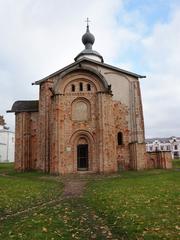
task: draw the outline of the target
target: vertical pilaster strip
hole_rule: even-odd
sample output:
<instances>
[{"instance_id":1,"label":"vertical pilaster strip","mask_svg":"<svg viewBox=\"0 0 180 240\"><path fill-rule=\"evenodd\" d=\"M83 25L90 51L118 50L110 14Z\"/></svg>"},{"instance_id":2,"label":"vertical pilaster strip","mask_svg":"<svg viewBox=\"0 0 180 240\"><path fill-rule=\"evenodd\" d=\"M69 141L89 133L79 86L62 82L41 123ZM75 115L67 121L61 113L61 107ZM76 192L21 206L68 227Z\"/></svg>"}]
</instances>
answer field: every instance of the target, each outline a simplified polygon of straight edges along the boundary
<instances>
[{"instance_id":1,"label":"vertical pilaster strip","mask_svg":"<svg viewBox=\"0 0 180 240\"><path fill-rule=\"evenodd\" d=\"M97 95L98 103L98 124L99 128L98 126L99 131L97 132L99 132L97 140L98 144L97 150L99 153L99 171L102 172L104 171L104 164L103 160L104 162L103 155L103 116L102 99L102 93L98 93Z\"/></svg>"},{"instance_id":2,"label":"vertical pilaster strip","mask_svg":"<svg viewBox=\"0 0 180 240\"><path fill-rule=\"evenodd\" d=\"M60 117L61 107L61 102L60 95L57 95L56 98L56 104L57 104L56 106L58 110L56 110L57 112L57 126L56 139L57 155L57 165L58 171L60 174L62 169L61 162L61 156L60 151L61 153L60 138L62 137L61 134L62 136L61 129L61 121Z\"/></svg>"}]
</instances>

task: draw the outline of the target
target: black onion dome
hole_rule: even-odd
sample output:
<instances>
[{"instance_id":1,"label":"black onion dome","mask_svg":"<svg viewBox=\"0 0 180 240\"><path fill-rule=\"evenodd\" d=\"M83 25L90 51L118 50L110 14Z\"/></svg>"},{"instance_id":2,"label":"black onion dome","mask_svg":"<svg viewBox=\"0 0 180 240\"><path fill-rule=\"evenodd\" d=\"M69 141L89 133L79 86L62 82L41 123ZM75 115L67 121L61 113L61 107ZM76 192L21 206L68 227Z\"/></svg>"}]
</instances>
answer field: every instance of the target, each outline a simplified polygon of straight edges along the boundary
<instances>
[{"instance_id":1,"label":"black onion dome","mask_svg":"<svg viewBox=\"0 0 180 240\"><path fill-rule=\"evenodd\" d=\"M82 41L86 48L92 47L90 48L92 48L93 43L94 45L95 39L94 35L90 33L89 28L89 26L87 26L87 28L86 32L82 37Z\"/></svg>"},{"instance_id":2,"label":"black onion dome","mask_svg":"<svg viewBox=\"0 0 180 240\"><path fill-rule=\"evenodd\" d=\"M85 49L78 54L75 58L74 60L76 61L81 58L84 57L95 59L98 61L101 60L99 61L103 62L103 58L98 52L93 50L92 47L93 43L94 45L95 39L94 35L90 32L89 27L89 25L87 25L86 33L82 36L82 43L85 45Z\"/></svg>"}]
</instances>

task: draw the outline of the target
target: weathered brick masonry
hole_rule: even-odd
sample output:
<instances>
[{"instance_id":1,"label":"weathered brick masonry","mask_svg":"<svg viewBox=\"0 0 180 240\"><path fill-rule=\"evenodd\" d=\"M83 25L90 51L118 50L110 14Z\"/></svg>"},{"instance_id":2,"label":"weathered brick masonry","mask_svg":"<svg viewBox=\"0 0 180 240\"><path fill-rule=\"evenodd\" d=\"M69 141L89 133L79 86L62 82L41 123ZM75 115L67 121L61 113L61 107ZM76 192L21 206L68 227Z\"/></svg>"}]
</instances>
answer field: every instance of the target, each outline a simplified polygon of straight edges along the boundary
<instances>
[{"instance_id":1,"label":"weathered brick masonry","mask_svg":"<svg viewBox=\"0 0 180 240\"><path fill-rule=\"evenodd\" d=\"M88 28L83 40L86 48L75 58L75 62L41 80L35 82L39 87L39 101L18 101L14 103L11 111L16 113L16 137L15 168L21 171L35 169L54 174L60 174L75 173L79 171L98 172L102 173L109 172L116 172L118 168L129 169L143 169L147 167L145 152L144 124L139 81L143 76L133 73L105 64L102 57L89 46L93 44L93 37Z\"/></svg>"}]
</instances>

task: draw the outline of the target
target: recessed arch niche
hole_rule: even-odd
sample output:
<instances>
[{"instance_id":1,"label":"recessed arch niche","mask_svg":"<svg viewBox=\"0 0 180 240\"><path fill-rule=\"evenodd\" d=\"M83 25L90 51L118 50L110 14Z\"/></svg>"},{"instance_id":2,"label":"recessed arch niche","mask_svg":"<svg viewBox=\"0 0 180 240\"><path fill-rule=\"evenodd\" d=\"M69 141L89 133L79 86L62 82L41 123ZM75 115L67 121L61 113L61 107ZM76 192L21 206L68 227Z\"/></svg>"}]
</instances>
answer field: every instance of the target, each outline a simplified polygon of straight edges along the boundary
<instances>
[{"instance_id":1,"label":"recessed arch niche","mask_svg":"<svg viewBox=\"0 0 180 240\"><path fill-rule=\"evenodd\" d=\"M72 107L72 120L75 121L86 121L90 120L90 115L91 109L89 101L83 98L79 98L74 101L73 100Z\"/></svg>"},{"instance_id":2,"label":"recessed arch niche","mask_svg":"<svg viewBox=\"0 0 180 240\"><path fill-rule=\"evenodd\" d=\"M71 83L76 85L79 81L82 81L84 83L88 83L92 84L92 88L91 91L93 90L94 92L103 91L108 91L108 84L104 77L99 72L95 70L90 68L86 68L84 69L81 67L82 68L70 69L64 74L59 75L53 87L53 90L55 94L63 94L70 93L71 91L69 86L67 86Z\"/></svg>"}]
</instances>

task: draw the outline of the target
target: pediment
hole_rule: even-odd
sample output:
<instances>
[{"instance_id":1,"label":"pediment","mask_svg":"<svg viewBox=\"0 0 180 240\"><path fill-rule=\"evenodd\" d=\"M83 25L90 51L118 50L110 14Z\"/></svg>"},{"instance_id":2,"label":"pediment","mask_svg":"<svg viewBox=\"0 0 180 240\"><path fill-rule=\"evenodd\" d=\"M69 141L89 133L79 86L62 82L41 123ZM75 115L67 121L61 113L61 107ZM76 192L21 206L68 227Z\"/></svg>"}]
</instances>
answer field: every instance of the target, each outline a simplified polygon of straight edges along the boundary
<instances>
[{"instance_id":1,"label":"pediment","mask_svg":"<svg viewBox=\"0 0 180 240\"><path fill-rule=\"evenodd\" d=\"M102 63L91 59L85 58L83 58L55 72L40 80L36 81L32 84L39 85L45 81L49 80L50 79L59 75L65 75L67 72L79 69L83 69L84 64L86 64L86 70L88 64L91 69L92 65L93 65L101 67L106 68L109 70L113 70L114 71L119 72L126 75L132 76L136 78L144 78L146 77L135 73L134 73L118 68L105 63Z\"/></svg>"}]
</instances>

